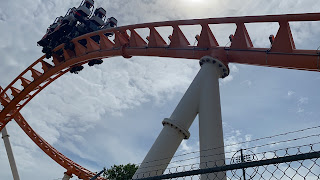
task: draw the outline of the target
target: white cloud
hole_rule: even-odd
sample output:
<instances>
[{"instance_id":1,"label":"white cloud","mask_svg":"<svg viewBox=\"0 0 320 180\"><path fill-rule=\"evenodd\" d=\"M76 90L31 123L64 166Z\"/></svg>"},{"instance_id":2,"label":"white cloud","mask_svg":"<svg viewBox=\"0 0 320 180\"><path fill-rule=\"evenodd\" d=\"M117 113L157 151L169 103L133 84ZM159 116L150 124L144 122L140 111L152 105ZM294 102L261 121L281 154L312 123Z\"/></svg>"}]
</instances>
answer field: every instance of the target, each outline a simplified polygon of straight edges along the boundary
<instances>
[{"instance_id":1,"label":"white cloud","mask_svg":"<svg viewBox=\"0 0 320 180\"><path fill-rule=\"evenodd\" d=\"M187 145L187 141L184 140L184 142L183 140L180 146L181 146L181 151L186 152L193 152L191 151L192 149L193 148Z\"/></svg>"},{"instance_id":2,"label":"white cloud","mask_svg":"<svg viewBox=\"0 0 320 180\"><path fill-rule=\"evenodd\" d=\"M302 97L298 99L298 103L301 105L304 104L308 104L309 98L306 97Z\"/></svg>"},{"instance_id":3,"label":"white cloud","mask_svg":"<svg viewBox=\"0 0 320 180\"><path fill-rule=\"evenodd\" d=\"M290 97L294 95L296 93L293 91L288 91L287 95L289 96L287 97Z\"/></svg>"},{"instance_id":4,"label":"white cloud","mask_svg":"<svg viewBox=\"0 0 320 180\"><path fill-rule=\"evenodd\" d=\"M296 112L301 114L304 115L305 115L306 111L305 110L305 106L308 104L309 98L305 97L301 97L299 98L298 99L297 110Z\"/></svg>"},{"instance_id":5,"label":"white cloud","mask_svg":"<svg viewBox=\"0 0 320 180\"><path fill-rule=\"evenodd\" d=\"M233 73L238 73L239 72L239 68L234 64L229 64L230 72Z\"/></svg>"},{"instance_id":6,"label":"white cloud","mask_svg":"<svg viewBox=\"0 0 320 180\"><path fill-rule=\"evenodd\" d=\"M227 83L233 80L233 77L234 76L230 75L226 77L220 81L222 85Z\"/></svg>"},{"instance_id":7,"label":"white cloud","mask_svg":"<svg viewBox=\"0 0 320 180\"><path fill-rule=\"evenodd\" d=\"M249 87L252 85L252 81L248 80L246 80L242 82L240 83Z\"/></svg>"},{"instance_id":8,"label":"white cloud","mask_svg":"<svg viewBox=\"0 0 320 180\"><path fill-rule=\"evenodd\" d=\"M297 111L297 113L303 113L304 111L305 110L299 107Z\"/></svg>"}]
</instances>

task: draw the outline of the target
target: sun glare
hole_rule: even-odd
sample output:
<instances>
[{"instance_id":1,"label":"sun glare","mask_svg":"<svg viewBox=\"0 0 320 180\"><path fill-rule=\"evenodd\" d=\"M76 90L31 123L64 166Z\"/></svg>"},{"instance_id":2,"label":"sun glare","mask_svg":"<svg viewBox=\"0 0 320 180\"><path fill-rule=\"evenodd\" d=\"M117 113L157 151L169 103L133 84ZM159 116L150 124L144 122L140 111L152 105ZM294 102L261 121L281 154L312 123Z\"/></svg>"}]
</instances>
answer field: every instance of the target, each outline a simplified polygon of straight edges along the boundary
<instances>
[{"instance_id":1,"label":"sun glare","mask_svg":"<svg viewBox=\"0 0 320 180\"><path fill-rule=\"evenodd\" d=\"M206 0L184 0L184 3L194 3L192 4L198 3L202 3Z\"/></svg>"}]
</instances>

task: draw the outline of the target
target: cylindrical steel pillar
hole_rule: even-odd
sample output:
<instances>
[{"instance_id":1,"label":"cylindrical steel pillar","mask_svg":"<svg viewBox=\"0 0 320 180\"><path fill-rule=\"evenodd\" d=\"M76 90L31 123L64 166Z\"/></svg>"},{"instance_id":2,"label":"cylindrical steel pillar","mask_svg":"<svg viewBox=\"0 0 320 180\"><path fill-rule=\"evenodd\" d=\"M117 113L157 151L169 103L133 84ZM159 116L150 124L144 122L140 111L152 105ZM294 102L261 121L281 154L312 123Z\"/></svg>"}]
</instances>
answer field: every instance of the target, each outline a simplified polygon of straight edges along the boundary
<instances>
[{"instance_id":1,"label":"cylindrical steel pillar","mask_svg":"<svg viewBox=\"0 0 320 180\"><path fill-rule=\"evenodd\" d=\"M172 158L183 139L188 139L190 135L188 130L195 118L198 112L199 100L199 94L200 78L201 70L193 81L183 97L169 119L166 119L162 122L164 126L161 132L140 166L133 177L135 179L145 177L150 177L163 174L164 171L167 167Z\"/></svg>"},{"instance_id":2,"label":"cylindrical steel pillar","mask_svg":"<svg viewBox=\"0 0 320 180\"><path fill-rule=\"evenodd\" d=\"M17 168L14 157L13 153L9 139L9 136L7 132L6 127L4 127L1 132L2 132L2 136L6 150L10 165L13 177L14 180L20 180Z\"/></svg>"},{"instance_id":3,"label":"cylindrical steel pillar","mask_svg":"<svg viewBox=\"0 0 320 180\"><path fill-rule=\"evenodd\" d=\"M203 57L200 62L202 65L202 70L207 77L202 77L200 97L199 114L199 127L200 149L200 168L202 169L225 165L224 143L223 138L223 132L221 112L220 98L219 87L219 78L226 76L228 72L228 68L224 64L217 60L211 57ZM216 173L208 174L201 175L201 180L209 180L217 179L221 180L226 179L224 171L220 173Z\"/></svg>"},{"instance_id":4,"label":"cylindrical steel pillar","mask_svg":"<svg viewBox=\"0 0 320 180\"><path fill-rule=\"evenodd\" d=\"M228 76L228 69L224 64L217 60L215 60L211 57L207 56L201 59L200 63L202 67L169 119L166 119L162 122L164 126L161 132L145 158L133 177L133 179L156 176L157 175L162 175L170 162L180 144L183 139L188 139L190 135L188 131L196 116L200 111L201 118L200 127L200 131L205 131L200 133L200 150L212 149L210 148L223 146L223 141L221 117L220 103L219 86L218 78ZM207 162L213 160L222 160L224 165L224 154L213 158L207 156L222 152L224 152L223 147L221 151L212 151L202 154L201 162ZM211 93L207 99L206 98L206 94ZM211 108L206 106L212 106ZM208 131L214 131L213 133Z\"/></svg>"},{"instance_id":5,"label":"cylindrical steel pillar","mask_svg":"<svg viewBox=\"0 0 320 180\"><path fill-rule=\"evenodd\" d=\"M69 180L73 177L71 176L70 176L66 173L64 173L64 178L63 176L62 180Z\"/></svg>"}]
</instances>

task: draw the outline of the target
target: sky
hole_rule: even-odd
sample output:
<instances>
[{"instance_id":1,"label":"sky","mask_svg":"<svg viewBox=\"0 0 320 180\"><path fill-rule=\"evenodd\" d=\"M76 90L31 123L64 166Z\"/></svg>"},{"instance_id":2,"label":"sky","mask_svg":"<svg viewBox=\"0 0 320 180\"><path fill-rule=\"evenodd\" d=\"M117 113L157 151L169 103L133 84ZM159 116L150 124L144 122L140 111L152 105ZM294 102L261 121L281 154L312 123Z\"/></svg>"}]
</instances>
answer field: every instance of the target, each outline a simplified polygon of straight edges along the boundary
<instances>
[{"instance_id":1,"label":"sky","mask_svg":"<svg viewBox=\"0 0 320 180\"><path fill-rule=\"evenodd\" d=\"M197 60L176 59L151 57L134 57L127 59L120 57L104 59L103 65L91 67L87 66L77 75L68 73L54 82L33 99L21 112L32 128L57 149L71 159L92 171L99 171L104 167L109 167L115 164L140 163L152 145L162 128L162 120L169 117L200 68ZM225 144L239 142L280 133L319 125L319 103L320 73L234 64L229 64L231 72L228 77L220 81L220 92ZM118 19L118 26L150 22L187 19L238 16L319 12L320 4L319 0L248 0L244 1L236 0L134 0L95 0L96 7L101 6L106 9L108 17L113 16ZM29 65L42 56L41 48L36 45L55 18L65 14L69 8L80 5L80 0L13 0L7 1L1 0L0 13L0 85L4 88ZM51 180L61 178L65 170L48 157L36 146L13 120L7 127L21 179L47 179ZM320 45L319 35L320 22L290 23L297 49L317 49ZM269 47L268 38L270 34L276 34L278 26L276 23L249 24L247 28L255 47ZM198 150L198 120L190 127L191 139L182 143L177 154ZM220 45L228 44L228 36L235 31L235 25L216 25L211 27ZM4 146L1 141L0 146L0 179L12 179L11 173ZM194 36L200 33L200 27L181 27L191 44L194 44ZM165 29L160 32L163 37L168 37L170 29Z\"/></svg>"}]
</instances>

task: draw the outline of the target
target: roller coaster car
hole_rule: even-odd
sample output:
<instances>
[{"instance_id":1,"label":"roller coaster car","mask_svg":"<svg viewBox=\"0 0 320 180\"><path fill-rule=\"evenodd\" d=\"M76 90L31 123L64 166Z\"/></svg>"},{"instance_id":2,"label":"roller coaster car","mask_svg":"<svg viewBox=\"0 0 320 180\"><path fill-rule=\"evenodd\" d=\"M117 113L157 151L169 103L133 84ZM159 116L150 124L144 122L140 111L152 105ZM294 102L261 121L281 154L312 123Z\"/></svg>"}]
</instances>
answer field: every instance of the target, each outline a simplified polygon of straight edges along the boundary
<instances>
[{"instance_id":1,"label":"roller coaster car","mask_svg":"<svg viewBox=\"0 0 320 180\"><path fill-rule=\"evenodd\" d=\"M71 7L63 18L62 21L63 26L64 25L75 26L77 22L77 20L74 15L76 13L76 9L74 6L72 9Z\"/></svg>"},{"instance_id":2,"label":"roller coaster car","mask_svg":"<svg viewBox=\"0 0 320 180\"><path fill-rule=\"evenodd\" d=\"M52 44L52 49L56 46L60 44L61 43L68 41L70 39L67 39L63 38L73 30L74 26L76 26L77 22L77 20L74 15L76 12L76 8L74 7L72 8L70 8L66 14L62 19L60 25L54 30L53 35L55 37L56 43L54 44Z\"/></svg>"},{"instance_id":3,"label":"roller coaster car","mask_svg":"<svg viewBox=\"0 0 320 180\"><path fill-rule=\"evenodd\" d=\"M60 21L64 18L61 16L59 17L57 17L53 23L53 24L50 25L46 32L46 33L41 40L37 42L38 45L43 47L49 45L51 39L50 34L59 26L62 21Z\"/></svg>"},{"instance_id":4,"label":"roller coaster car","mask_svg":"<svg viewBox=\"0 0 320 180\"><path fill-rule=\"evenodd\" d=\"M79 7L76 10L76 16L77 14L76 18L84 19L82 18L84 17L89 17L94 7L94 0L83 0Z\"/></svg>"},{"instance_id":5,"label":"roller coaster car","mask_svg":"<svg viewBox=\"0 0 320 180\"><path fill-rule=\"evenodd\" d=\"M76 25L77 21L77 20L73 15L75 8L71 8L64 17L62 16L58 17L52 25L47 29L47 33L45 35L38 43L38 45L42 46L43 48L42 52L47 54L47 58L51 58L51 52L55 47L61 43L60 38L62 36L65 34L69 33L72 29L72 27Z\"/></svg>"},{"instance_id":6,"label":"roller coaster car","mask_svg":"<svg viewBox=\"0 0 320 180\"><path fill-rule=\"evenodd\" d=\"M84 69L84 67L80 65L81 66L75 66L70 69L70 73L78 74L80 71Z\"/></svg>"},{"instance_id":7,"label":"roller coaster car","mask_svg":"<svg viewBox=\"0 0 320 180\"><path fill-rule=\"evenodd\" d=\"M93 5L94 1L92 0L84 0L86 1L82 1L82 2L78 8L72 7L74 8L70 8L64 17L63 16L62 22L58 28L54 31L61 33L60 36L65 36L69 34L77 24L77 21L84 21L90 16L91 12L93 9Z\"/></svg>"},{"instance_id":8,"label":"roller coaster car","mask_svg":"<svg viewBox=\"0 0 320 180\"><path fill-rule=\"evenodd\" d=\"M75 27L71 33L66 36L70 39L70 40L78 36L80 36L84 34L99 30L101 30L103 25L104 25L106 11L101 7L95 10L94 13L90 19L86 19L80 23L76 26ZM84 38L83 40L80 40L79 43L84 46L86 46L87 42ZM97 34L97 36L90 37L98 43L100 38ZM68 44L71 44L67 42L65 48L68 48L72 50Z\"/></svg>"},{"instance_id":9,"label":"roller coaster car","mask_svg":"<svg viewBox=\"0 0 320 180\"><path fill-rule=\"evenodd\" d=\"M82 31L85 33L93 32L94 31L101 30L101 28L104 24L106 11L101 7L96 9L93 15L89 20L85 20L82 24L81 27L83 29L79 29L80 33Z\"/></svg>"},{"instance_id":10,"label":"roller coaster car","mask_svg":"<svg viewBox=\"0 0 320 180\"><path fill-rule=\"evenodd\" d=\"M73 8L69 9L67 13L64 17L60 16L61 17L56 18L55 22L47 29L47 33L45 35L38 43L38 45L42 46L43 48L42 52L47 54L47 58L51 58L51 51L58 45L71 39L66 38L67 33L68 34L73 30L76 25L78 20L83 21L89 17L93 8L94 1L92 0L83 0L79 7L77 8Z\"/></svg>"},{"instance_id":11,"label":"roller coaster car","mask_svg":"<svg viewBox=\"0 0 320 180\"><path fill-rule=\"evenodd\" d=\"M100 7L96 9L93 16L90 19L90 21L94 23L96 25L100 27L102 27L104 24L106 13L105 9L104 9L101 7Z\"/></svg>"},{"instance_id":12,"label":"roller coaster car","mask_svg":"<svg viewBox=\"0 0 320 180\"><path fill-rule=\"evenodd\" d=\"M113 18L115 17L111 17L109 18L108 18L103 28L104 29L112 28L117 27L117 21L118 23L117 19Z\"/></svg>"},{"instance_id":13,"label":"roller coaster car","mask_svg":"<svg viewBox=\"0 0 320 180\"><path fill-rule=\"evenodd\" d=\"M117 20L113 17L108 18L105 23L106 15L106 11L101 7L97 8L93 13L94 5L94 0L83 0L78 8L70 8L65 16L57 18L55 22L49 27L46 34L37 44L43 47L42 52L46 54L46 58L49 59L52 55L54 53L62 57L62 53L57 51L53 53L53 49L59 45L65 43L64 48L67 49L74 50L75 46L71 41L73 39L84 34L103 29L113 28L117 26ZM100 35L90 37L96 42L99 43L100 41ZM82 39L78 41L82 45L86 47L87 43L87 39ZM100 60L95 60L90 63L90 66L96 64L100 64L103 62ZM108 32L104 34L107 36L113 35L113 32ZM78 71L74 71L74 73Z\"/></svg>"},{"instance_id":14,"label":"roller coaster car","mask_svg":"<svg viewBox=\"0 0 320 180\"><path fill-rule=\"evenodd\" d=\"M102 29L107 29L117 27L117 19L113 18L115 17L112 17L108 18ZM111 32L108 32L104 34L107 36L111 36L115 33Z\"/></svg>"}]
</instances>

